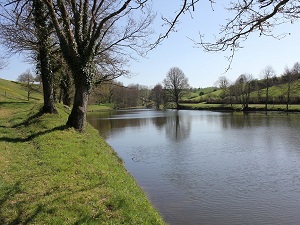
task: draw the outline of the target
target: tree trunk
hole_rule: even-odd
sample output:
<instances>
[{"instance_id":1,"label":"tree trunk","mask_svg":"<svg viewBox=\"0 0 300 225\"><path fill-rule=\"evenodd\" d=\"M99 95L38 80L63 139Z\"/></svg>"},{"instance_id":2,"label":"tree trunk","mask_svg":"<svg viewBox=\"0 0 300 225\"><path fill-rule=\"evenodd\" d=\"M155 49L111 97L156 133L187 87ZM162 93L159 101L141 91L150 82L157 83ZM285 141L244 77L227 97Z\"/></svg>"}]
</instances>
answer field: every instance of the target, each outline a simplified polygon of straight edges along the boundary
<instances>
[{"instance_id":1,"label":"tree trunk","mask_svg":"<svg viewBox=\"0 0 300 225\"><path fill-rule=\"evenodd\" d=\"M46 54L50 54L44 49L44 46L40 46L40 51L39 49L40 57L41 75L42 79L43 89L44 102L43 109L43 113L57 113L57 111L55 107L54 99L53 86L53 78L52 73L50 69L50 62L48 59L49 56Z\"/></svg>"},{"instance_id":2,"label":"tree trunk","mask_svg":"<svg viewBox=\"0 0 300 225\"><path fill-rule=\"evenodd\" d=\"M42 76L43 92L44 98L43 113L57 113L57 111L55 107L53 96L53 90L52 86L53 86L52 82L52 78L49 78L47 74L43 74L42 72Z\"/></svg>"},{"instance_id":3,"label":"tree trunk","mask_svg":"<svg viewBox=\"0 0 300 225\"><path fill-rule=\"evenodd\" d=\"M57 113L54 103L53 80L53 75L50 67L51 47L51 41L49 37L49 30L46 24L45 13L43 10L44 8L43 2L39 0L33 2L35 18L35 26L37 34L38 44L38 59L40 66L40 70L42 79L44 100L43 113Z\"/></svg>"},{"instance_id":4,"label":"tree trunk","mask_svg":"<svg viewBox=\"0 0 300 225\"><path fill-rule=\"evenodd\" d=\"M266 95L265 109L266 113L268 109L269 93L269 85L268 76L267 78L267 82Z\"/></svg>"},{"instance_id":5,"label":"tree trunk","mask_svg":"<svg viewBox=\"0 0 300 225\"><path fill-rule=\"evenodd\" d=\"M85 128L86 124L86 114L88 101L89 93L89 86L85 79L81 79L81 81L79 81L75 82L75 93L73 105L72 110L67 122L67 125L73 127L78 130L82 132Z\"/></svg>"}]
</instances>

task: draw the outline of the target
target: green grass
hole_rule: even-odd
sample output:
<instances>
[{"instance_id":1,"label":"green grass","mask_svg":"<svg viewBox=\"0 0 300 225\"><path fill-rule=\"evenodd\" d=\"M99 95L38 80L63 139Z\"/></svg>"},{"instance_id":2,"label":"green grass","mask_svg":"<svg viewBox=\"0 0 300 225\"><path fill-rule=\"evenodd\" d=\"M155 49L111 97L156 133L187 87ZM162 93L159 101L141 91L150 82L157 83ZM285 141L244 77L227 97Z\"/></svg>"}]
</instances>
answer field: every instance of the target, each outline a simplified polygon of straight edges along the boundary
<instances>
[{"instance_id":1,"label":"green grass","mask_svg":"<svg viewBox=\"0 0 300 225\"><path fill-rule=\"evenodd\" d=\"M88 105L87 110L90 111L102 111L113 110L113 104L96 104L94 105Z\"/></svg>"},{"instance_id":2,"label":"green grass","mask_svg":"<svg viewBox=\"0 0 300 225\"><path fill-rule=\"evenodd\" d=\"M0 101L3 102L7 102L11 101L16 102L23 102L21 101L27 102L27 88L25 83L11 81L5 80L0 78ZM37 101L43 99L41 88L39 85L33 85L34 90L31 91L30 98L31 102L33 100Z\"/></svg>"},{"instance_id":3,"label":"green grass","mask_svg":"<svg viewBox=\"0 0 300 225\"><path fill-rule=\"evenodd\" d=\"M34 100L26 102L26 91L20 89L10 93L10 97L1 96L0 107L0 224L164 224L161 217L151 205L145 194L137 184L133 178L125 169L122 161L104 140L99 136L98 131L87 125L86 133L79 133L65 125L69 113L60 105L57 106L59 115L40 114L41 102ZM9 87L10 91L14 90L16 84L12 83Z\"/></svg>"}]
</instances>

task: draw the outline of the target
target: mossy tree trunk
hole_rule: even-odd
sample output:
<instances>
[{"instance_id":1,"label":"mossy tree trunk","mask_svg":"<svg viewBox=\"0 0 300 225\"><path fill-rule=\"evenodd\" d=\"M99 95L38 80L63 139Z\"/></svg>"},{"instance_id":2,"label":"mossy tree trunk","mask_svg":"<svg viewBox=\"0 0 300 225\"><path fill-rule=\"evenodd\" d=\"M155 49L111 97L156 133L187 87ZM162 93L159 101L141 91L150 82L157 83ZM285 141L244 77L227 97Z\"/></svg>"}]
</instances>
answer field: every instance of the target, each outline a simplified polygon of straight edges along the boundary
<instances>
[{"instance_id":1,"label":"mossy tree trunk","mask_svg":"<svg viewBox=\"0 0 300 225\"><path fill-rule=\"evenodd\" d=\"M50 39L50 35L51 31L47 23L47 18L45 12L45 6L42 0L33 0L33 11L35 20L34 20L36 32L36 36L38 41L38 54L37 59L39 67L38 70L40 71L42 80L43 88L44 102L43 109L42 109L44 113L57 113L55 106L54 100L53 83L53 74L51 68L51 49L52 43Z\"/></svg>"},{"instance_id":2,"label":"mossy tree trunk","mask_svg":"<svg viewBox=\"0 0 300 225\"><path fill-rule=\"evenodd\" d=\"M77 76L76 80L75 81L75 93L73 105L71 113L68 118L67 125L73 127L78 130L82 132L85 128L86 124L86 119L87 107L91 85L88 78L90 74L85 74L85 71L77 71L77 74L81 72L81 76Z\"/></svg>"}]
</instances>

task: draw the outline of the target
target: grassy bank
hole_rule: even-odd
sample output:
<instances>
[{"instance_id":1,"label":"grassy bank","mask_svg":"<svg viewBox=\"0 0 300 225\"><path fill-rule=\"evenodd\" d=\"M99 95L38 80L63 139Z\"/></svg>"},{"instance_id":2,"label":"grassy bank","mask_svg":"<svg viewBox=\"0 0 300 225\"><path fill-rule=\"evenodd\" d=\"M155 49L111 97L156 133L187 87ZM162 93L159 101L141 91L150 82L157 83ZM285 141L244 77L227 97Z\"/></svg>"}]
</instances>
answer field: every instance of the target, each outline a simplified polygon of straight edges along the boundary
<instances>
[{"instance_id":1,"label":"grassy bank","mask_svg":"<svg viewBox=\"0 0 300 225\"><path fill-rule=\"evenodd\" d=\"M88 125L85 133L78 133L74 129L68 128L64 125L68 115L68 110L58 106L59 115L41 115L38 110L41 106L38 100L24 101L27 96L16 90L14 94L8 89L5 97L2 91L0 95L0 218L0 224L163 224L162 219L149 202L143 192L132 177L125 169L121 160L100 136L97 131ZM42 97L37 95L36 99Z\"/></svg>"},{"instance_id":2,"label":"grassy bank","mask_svg":"<svg viewBox=\"0 0 300 225\"><path fill-rule=\"evenodd\" d=\"M98 111L108 111L113 110L113 104L96 104L92 105L88 105L87 109L89 112Z\"/></svg>"}]
</instances>

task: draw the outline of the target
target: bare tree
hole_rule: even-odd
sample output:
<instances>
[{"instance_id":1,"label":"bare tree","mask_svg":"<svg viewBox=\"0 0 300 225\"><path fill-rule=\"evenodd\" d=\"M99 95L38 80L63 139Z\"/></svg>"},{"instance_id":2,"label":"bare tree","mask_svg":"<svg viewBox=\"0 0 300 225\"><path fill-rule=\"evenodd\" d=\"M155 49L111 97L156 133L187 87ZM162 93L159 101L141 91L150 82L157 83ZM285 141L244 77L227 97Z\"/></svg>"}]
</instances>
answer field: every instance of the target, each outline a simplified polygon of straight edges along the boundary
<instances>
[{"instance_id":1,"label":"bare tree","mask_svg":"<svg viewBox=\"0 0 300 225\"><path fill-rule=\"evenodd\" d=\"M20 82L22 82L26 83L27 91L27 98L28 102L30 100L30 96L32 89L32 84L34 83L35 79L35 77L31 74L30 70L27 70L27 71L18 76L17 80Z\"/></svg>"},{"instance_id":2,"label":"bare tree","mask_svg":"<svg viewBox=\"0 0 300 225\"><path fill-rule=\"evenodd\" d=\"M292 86L293 82L295 79L295 77L292 70L291 70L287 67L285 67L284 74L283 72L282 78L284 82L285 82L287 87L286 88L286 110L288 113L289 109L289 105L291 102Z\"/></svg>"},{"instance_id":3,"label":"bare tree","mask_svg":"<svg viewBox=\"0 0 300 225\"><path fill-rule=\"evenodd\" d=\"M253 76L250 74L241 74L237 79L235 84L237 92L236 91L236 95L239 99L239 101L242 105L242 110L244 111L248 110L249 106L250 95L251 91L251 81L253 80Z\"/></svg>"},{"instance_id":4,"label":"bare tree","mask_svg":"<svg viewBox=\"0 0 300 225\"><path fill-rule=\"evenodd\" d=\"M224 76L220 76L216 82L217 86L222 90L221 97L221 98L225 98L227 96L229 84L230 84L229 80Z\"/></svg>"},{"instance_id":5,"label":"bare tree","mask_svg":"<svg viewBox=\"0 0 300 225\"><path fill-rule=\"evenodd\" d=\"M300 63L298 62L294 63L294 64L292 68L292 72L294 77L294 79L299 79L300 77Z\"/></svg>"},{"instance_id":6,"label":"bare tree","mask_svg":"<svg viewBox=\"0 0 300 225\"><path fill-rule=\"evenodd\" d=\"M164 88L169 95L172 101L176 103L176 107L178 110L179 106L179 101L181 97L182 97L185 90L189 88L188 79L180 68L176 67L174 67L169 70L165 79L163 80Z\"/></svg>"},{"instance_id":7,"label":"bare tree","mask_svg":"<svg viewBox=\"0 0 300 225\"><path fill-rule=\"evenodd\" d=\"M264 78L266 90L265 105L265 110L267 113L268 108L269 96L269 88L271 79L276 76L274 69L270 66L268 66L264 69L263 69L261 73L263 78Z\"/></svg>"}]
</instances>

